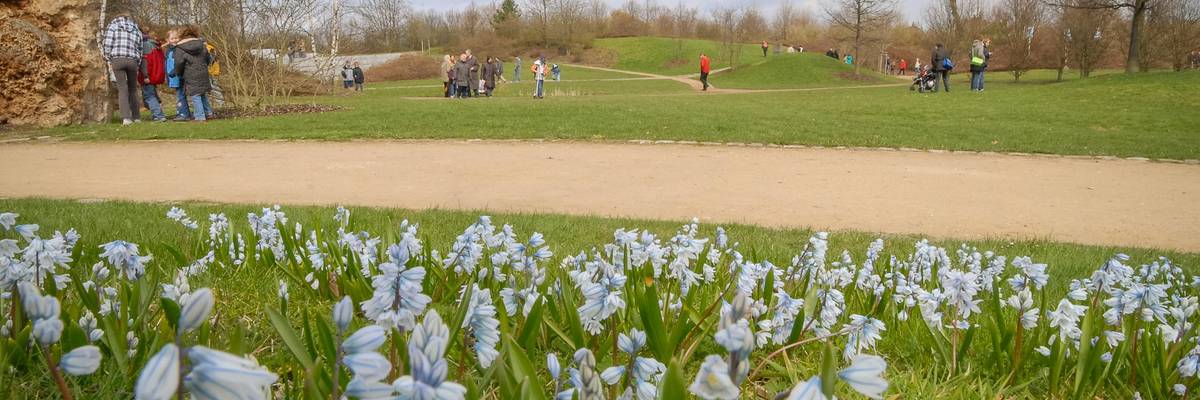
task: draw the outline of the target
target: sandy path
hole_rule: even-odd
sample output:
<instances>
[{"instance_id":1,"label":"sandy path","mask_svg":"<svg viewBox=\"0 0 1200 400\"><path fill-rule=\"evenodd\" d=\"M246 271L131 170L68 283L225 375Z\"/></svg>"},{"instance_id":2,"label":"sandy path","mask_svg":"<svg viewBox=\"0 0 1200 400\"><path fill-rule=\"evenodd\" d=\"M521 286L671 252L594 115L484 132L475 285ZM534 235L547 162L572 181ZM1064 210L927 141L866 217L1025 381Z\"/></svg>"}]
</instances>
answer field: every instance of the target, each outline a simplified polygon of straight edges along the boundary
<instances>
[{"instance_id":1,"label":"sandy path","mask_svg":"<svg viewBox=\"0 0 1200 400\"><path fill-rule=\"evenodd\" d=\"M38 196L166 201L170 200L382 206L566 213L670 219L697 217L709 222L740 222L770 226L798 226L918 234L965 239L988 237L1042 238L1082 243L1200 251L1200 166L1137 161L942 153L699 146L572 143L419 141L415 142L175 142L20 144L0 144L0 197Z\"/></svg>"}]
</instances>

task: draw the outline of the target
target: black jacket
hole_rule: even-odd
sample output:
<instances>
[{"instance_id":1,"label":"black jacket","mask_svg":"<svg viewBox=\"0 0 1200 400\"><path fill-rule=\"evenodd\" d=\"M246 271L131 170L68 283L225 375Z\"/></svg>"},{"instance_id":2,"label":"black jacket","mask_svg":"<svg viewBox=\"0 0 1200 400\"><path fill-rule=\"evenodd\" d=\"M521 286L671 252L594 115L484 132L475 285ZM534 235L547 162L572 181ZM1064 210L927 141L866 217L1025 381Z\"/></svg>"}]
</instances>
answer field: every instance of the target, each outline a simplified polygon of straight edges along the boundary
<instances>
[{"instance_id":1,"label":"black jacket","mask_svg":"<svg viewBox=\"0 0 1200 400\"><path fill-rule=\"evenodd\" d=\"M944 64L944 59L947 58L946 52L944 47L940 48L935 47L932 53L930 58L932 67L932 70L936 72L945 71Z\"/></svg>"},{"instance_id":2,"label":"black jacket","mask_svg":"<svg viewBox=\"0 0 1200 400\"><path fill-rule=\"evenodd\" d=\"M182 87L188 96L207 94L211 89L208 70L209 55L204 42L199 39L187 39L176 46L175 59L175 67L172 75L182 77Z\"/></svg>"},{"instance_id":3,"label":"black jacket","mask_svg":"<svg viewBox=\"0 0 1200 400\"><path fill-rule=\"evenodd\" d=\"M353 74L354 82L360 84L365 82L365 76L363 70L359 67L353 67Z\"/></svg>"}]
</instances>

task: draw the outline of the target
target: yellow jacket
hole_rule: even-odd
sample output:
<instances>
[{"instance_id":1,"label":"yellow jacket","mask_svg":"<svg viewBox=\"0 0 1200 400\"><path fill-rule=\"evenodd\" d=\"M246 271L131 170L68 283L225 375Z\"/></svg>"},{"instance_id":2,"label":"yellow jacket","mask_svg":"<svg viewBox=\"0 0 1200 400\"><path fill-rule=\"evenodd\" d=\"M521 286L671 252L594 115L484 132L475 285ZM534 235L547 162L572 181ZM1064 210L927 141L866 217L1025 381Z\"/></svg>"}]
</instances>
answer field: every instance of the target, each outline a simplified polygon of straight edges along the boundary
<instances>
[{"instance_id":1,"label":"yellow jacket","mask_svg":"<svg viewBox=\"0 0 1200 400\"><path fill-rule=\"evenodd\" d=\"M211 61L208 68L209 74L211 76L220 76L220 65L217 59L218 53L217 55L216 48L211 43L206 41L206 50L208 51Z\"/></svg>"}]
</instances>

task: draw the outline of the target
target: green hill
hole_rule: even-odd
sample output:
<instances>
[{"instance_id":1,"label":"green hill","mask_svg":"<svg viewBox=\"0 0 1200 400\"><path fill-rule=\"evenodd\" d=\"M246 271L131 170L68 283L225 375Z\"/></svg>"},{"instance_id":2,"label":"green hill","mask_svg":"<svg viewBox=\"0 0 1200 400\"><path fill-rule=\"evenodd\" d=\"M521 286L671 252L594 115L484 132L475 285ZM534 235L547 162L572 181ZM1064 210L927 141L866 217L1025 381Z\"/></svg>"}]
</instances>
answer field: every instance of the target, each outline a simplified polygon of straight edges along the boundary
<instances>
[{"instance_id":1,"label":"green hill","mask_svg":"<svg viewBox=\"0 0 1200 400\"><path fill-rule=\"evenodd\" d=\"M596 48L612 50L617 61L613 67L619 69L666 75L681 75L698 73L699 64L698 60L701 53L709 55L714 70L729 67L728 57L724 56L721 42L693 39L678 39L658 37L600 38L593 43ZM740 65L763 60L760 46L752 43L740 45L738 61Z\"/></svg>"},{"instance_id":2,"label":"green hill","mask_svg":"<svg viewBox=\"0 0 1200 400\"><path fill-rule=\"evenodd\" d=\"M772 55L762 62L761 53L757 63L713 75L710 79L716 87L725 88L750 89L782 89L851 86L897 83L905 83L902 80L876 73L863 68L858 76L854 75L852 66L818 53L807 52L805 53Z\"/></svg>"}]
</instances>

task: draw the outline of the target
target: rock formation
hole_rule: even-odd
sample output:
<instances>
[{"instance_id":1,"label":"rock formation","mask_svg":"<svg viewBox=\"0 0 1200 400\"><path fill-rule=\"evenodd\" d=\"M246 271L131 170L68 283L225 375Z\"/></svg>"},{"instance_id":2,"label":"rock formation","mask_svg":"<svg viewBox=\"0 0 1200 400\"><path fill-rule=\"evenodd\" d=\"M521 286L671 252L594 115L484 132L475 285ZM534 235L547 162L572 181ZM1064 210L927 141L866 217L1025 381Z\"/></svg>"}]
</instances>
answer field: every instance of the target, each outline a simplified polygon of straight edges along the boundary
<instances>
[{"instance_id":1,"label":"rock formation","mask_svg":"<svg viewBox=\"0 0 1200 400\"><path fill-rule=\"evenodd\" d=\"M96 43L99 26L100 2L92 0L0 0L0 124L48 126L87 122L103 121L111 114L106 68Z\"/></svg>"}]
</instances>

